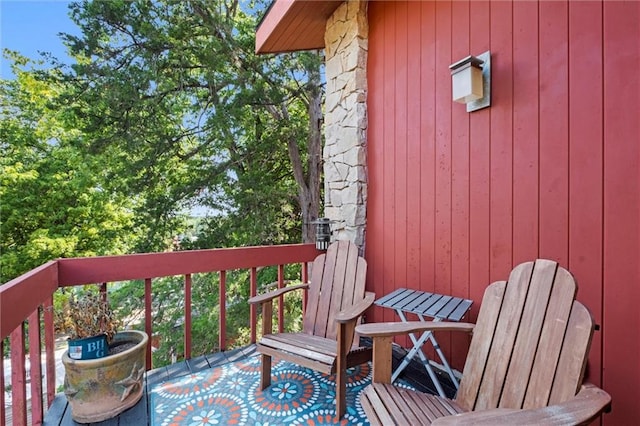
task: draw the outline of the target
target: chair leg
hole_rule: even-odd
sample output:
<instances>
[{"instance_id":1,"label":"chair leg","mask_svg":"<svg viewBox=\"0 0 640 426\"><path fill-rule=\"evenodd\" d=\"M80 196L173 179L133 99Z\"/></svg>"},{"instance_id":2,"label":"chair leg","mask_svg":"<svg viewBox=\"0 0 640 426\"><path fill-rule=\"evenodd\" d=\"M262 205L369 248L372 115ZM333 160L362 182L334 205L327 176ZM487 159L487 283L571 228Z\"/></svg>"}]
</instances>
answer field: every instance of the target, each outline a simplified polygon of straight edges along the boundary
<instances>
[{"instance_id":1,"label":"chair leg","mask_svg":"<svg viewBox=\"0 0 640 426\"><path fill-rule=\"evenodd\" d=\"M272 357L269 355L261 354L261 376L260 389L263 390L271 385L271 369Z\"/></svg>"},{"instance_id":2,"label":"chair leg","mask_svg":"<svg viewBox=\"0 0 640 426\"><path fill-rule=\"evenodd\" d=\"M346 370L343 368L336 371L336 414L338 422L343 417L346 411Z\"/></svg>"},{"instance_id":3,"label":"chair leg","mask_svg":"<svg viewBox=\"0 0 640 426\"><path fill-rule=\"evenodd\" d=\"M345 347L347 331L348 326L343 323L338 323L338 345L337 343L338 355L336 361L336 413L338 422L343 417L346 411L346 379L347 355L348 349Z\"/></svg>"}]
</instances>

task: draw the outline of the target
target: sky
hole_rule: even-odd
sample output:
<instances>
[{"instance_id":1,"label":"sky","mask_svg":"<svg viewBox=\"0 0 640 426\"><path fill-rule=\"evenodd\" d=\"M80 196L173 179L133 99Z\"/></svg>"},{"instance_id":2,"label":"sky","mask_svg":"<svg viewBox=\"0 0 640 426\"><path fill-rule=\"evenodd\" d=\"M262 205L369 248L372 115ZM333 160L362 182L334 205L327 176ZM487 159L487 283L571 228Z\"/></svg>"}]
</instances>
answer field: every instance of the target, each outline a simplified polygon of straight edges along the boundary
<instances>
[{"instance_id":1,"label":"sky","mask_svg":"<svg viewBox=\"0 0 640 426\"><path fill-rule=\"evenodd\" d=\"M55 57L66 62L71 62L70 58L66 54L66 49L58 35L61 32L78 34L79 30L68 16L68 5L71 1L63 0L0 0L0 48L15 50L27 57L36 59L41 57L38 52L49 52ZM3 57L0 72L0 78L13 78L8 62Z\"/></svg>"}]
</instances>

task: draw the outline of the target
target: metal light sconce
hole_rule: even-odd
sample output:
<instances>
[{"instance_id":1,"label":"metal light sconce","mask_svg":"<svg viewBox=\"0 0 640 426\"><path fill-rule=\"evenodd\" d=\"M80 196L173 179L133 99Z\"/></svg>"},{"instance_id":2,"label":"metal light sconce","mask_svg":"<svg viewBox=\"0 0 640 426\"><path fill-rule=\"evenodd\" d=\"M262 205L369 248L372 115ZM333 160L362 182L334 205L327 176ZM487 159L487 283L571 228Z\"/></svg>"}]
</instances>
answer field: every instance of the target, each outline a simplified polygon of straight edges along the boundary
<instances>
[{"instance_id":1,"label":"metal light sconce","mask_svg":"<svg viewBox=\"0 0 640 426\"><path fill-rule=\"evenodd\" d=\"M329 218L319 218L313 222L316 226L316 250L327 250L329 246L331 237L331 222Z\"/></svg>"},{"instance_id":2,"label":"metal light sconce","mask_svg":"<svg viewBox=\"0 0 640 426\"><path fill-rule=\"evenodd\" d=\"M449 66L452 77L452 89L453 101L465 104L467 105L467 113L490 106L490 52L488 51L478 56L469 56Z\"/></svg>"}]
</instances>

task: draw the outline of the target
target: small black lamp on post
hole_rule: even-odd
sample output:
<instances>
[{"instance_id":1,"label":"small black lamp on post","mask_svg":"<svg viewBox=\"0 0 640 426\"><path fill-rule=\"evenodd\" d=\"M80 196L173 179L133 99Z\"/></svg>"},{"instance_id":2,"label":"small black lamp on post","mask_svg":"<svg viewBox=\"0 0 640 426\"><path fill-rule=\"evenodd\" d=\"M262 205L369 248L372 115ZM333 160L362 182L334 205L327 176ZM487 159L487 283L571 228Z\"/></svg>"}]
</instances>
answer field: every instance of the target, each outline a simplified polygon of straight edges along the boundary
<instances>
[{"instance_id":1,"label":"small black lamp on post","mask_svg":"<svg viewBox=\"0 0 640 426\"><path fill-rule=\"evenodd\" d=\"M327 250L329 246L331 237L331 222L329 218L319 218L313 222L316 226L316 249L321 250Z\"/></svg>"}]
</instances>

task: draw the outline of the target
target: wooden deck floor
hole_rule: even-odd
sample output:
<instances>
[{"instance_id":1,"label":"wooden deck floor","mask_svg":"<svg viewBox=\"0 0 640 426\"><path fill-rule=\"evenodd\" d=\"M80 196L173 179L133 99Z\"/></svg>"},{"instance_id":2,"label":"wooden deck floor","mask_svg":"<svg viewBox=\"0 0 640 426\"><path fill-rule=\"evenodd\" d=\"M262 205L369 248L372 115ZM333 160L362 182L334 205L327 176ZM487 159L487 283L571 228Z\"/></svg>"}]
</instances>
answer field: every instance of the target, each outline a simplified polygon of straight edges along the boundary
<instances>
[{"instance_id":1,"label":"wooden deck floor","mask_svg":"<svg viewBox=\"0 0 640 426\"><path fill-rule=\"evenodd\" d=\"M246 347L210 355L201 356L190 360L151 370L146 374L144 391L143 396L139 403L135 406L116 417L99 423L92 423L91 426L141 426L150 424L148 393L155 385L171 379L247 358L256 354L254 345ZM61 426L80 425L72 420L69 406L64 393L59 393L45 416L44 425L51 426ZM415 388L421 391L436 394L434 388L423 367L416 362L412 362L405 370L400 377L412 384ZM456 392L445 373L438 375L445 391L451 397ZM404 355L405 351L394 346L394 370Z\"/></svg>"}]
</instances>

